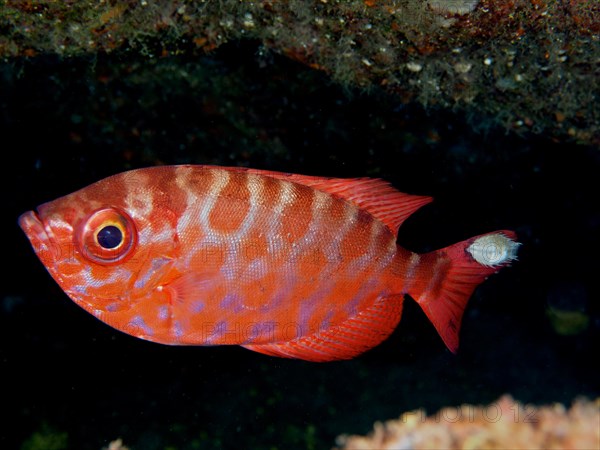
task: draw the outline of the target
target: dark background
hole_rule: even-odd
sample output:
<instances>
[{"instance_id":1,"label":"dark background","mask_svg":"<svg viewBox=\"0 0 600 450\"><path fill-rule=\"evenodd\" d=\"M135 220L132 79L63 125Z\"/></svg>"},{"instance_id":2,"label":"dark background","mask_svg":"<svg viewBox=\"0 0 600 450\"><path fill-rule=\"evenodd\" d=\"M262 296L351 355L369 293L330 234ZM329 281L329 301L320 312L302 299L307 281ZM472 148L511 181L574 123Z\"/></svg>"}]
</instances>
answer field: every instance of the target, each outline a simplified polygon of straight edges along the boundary
<instances>
[{"instance_id":1,"label":"dark background","mask_svg":"<svg viewBox=\"0 0 600 450\"><path fill-rule=\"evenodd\" d=\"M331 84L326 76L270 53L255 43L225 45L209 57L192 53L162 58L146 58L125 52L64 60L42 56L29 60L11 60L0 63L0 127L4 201L2 227L4 263L0 308L1 448L69 448L98 450L119 436L133 449L258 448L330 448L340 433L367 433L374 421L395 418L405 411L421 407L432 413L441 407L470 403L490 403L507 392L522 402L568 404L579 395L596 398L600 393L596 364L600 330L599 288L597 283L600 218L597 195L599 160L598 149L531 136L516 137L508 130L489 128L485 117L468 119L480 125L474 130L463 116L447 111L423 109L373 90L360 91ZM390 340L354 360L321 364L272 358L233 347L169 347L138 340L110 328L73 304L46 272L15 221L21 213L112 174L131 168L178 163L237 165L307 174L340 177L373 176L385 178L401 191L434 196L436 201L409 218L399 233L399 244L417 252L429 251L494 229L514 229L523 245L517 263L486 281L475 293L465 314L458 355L450 354L416 304L407 299L401 324ZM548 315L570 311L590 322L587 328L567 337L559 333Z\"/></svg>"}]
</instances>

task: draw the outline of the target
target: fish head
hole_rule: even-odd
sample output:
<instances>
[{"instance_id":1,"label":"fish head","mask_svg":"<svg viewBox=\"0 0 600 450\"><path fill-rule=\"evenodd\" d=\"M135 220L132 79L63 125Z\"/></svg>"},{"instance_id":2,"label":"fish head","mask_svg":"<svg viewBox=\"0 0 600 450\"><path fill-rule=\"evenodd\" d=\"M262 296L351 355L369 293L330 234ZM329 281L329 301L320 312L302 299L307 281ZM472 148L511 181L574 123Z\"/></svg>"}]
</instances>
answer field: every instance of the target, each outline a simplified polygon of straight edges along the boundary
<instances>
[{"instance_id":1,"label":"fish head","mask_svg":"<svg viewBox=\"0 0 600 450\"><path fill-rule=\"evenodd\" d=\"M127 320L122 316L136 317L159 297L164 296L161 287L177 276L174 272L174 264L179 252L175 218L168 205L168 199L156 200L160 193L132 175L121 174L100 181L78 191L42 205L35 211L27 211L19 217L19 224L29 239L38 257L66 294L80 306L110 325Z\"/></svg>"}]
</instances>

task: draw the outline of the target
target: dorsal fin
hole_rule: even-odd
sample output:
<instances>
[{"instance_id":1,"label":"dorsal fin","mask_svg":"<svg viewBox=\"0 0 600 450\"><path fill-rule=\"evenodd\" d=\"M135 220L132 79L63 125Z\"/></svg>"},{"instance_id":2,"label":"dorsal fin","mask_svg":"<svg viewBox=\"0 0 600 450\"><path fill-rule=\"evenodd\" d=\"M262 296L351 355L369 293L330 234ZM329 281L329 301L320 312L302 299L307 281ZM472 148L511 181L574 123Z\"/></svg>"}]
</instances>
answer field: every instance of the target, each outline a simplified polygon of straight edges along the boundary
<instances>
[{"instance_id":1,"label":"dorsal fin","mask_svg":"<svg viewBox=\"0 0 600 450\"><path fill-rule=\"evenodd\" d=\"M371 214L386 225L395 236L399 227L404 221L418 209L434 200L430 197L411 195L397 191L386 180L371 178L355 178L351 179L329 178L323 178L319 180L312 181L307 185L350 201L354 203Z\"/></svg>"},{"instance_id":2,"label":"dorsal fin","mask_svg":"<svg viewBox=\"0 0 600 450\"><path fill-rule=\"evenodd\" d=\"M334 178L311 176L255 169L232 167L226 170L238 171L271 177L297 183L317 189L350 201L371 214L386 225L395 236L399 227L406 219L418 209L432 201L432 197L411 195L397 191L385 180L373 178Z\"/></svg>"}]
</instances>

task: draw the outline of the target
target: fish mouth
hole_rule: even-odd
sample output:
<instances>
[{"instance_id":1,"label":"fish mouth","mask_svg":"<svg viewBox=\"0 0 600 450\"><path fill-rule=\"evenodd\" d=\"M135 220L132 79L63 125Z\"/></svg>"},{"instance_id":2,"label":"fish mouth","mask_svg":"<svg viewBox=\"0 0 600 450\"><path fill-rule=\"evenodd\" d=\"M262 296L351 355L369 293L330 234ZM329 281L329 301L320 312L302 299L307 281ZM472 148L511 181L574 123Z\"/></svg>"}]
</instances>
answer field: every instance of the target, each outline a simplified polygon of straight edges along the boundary
<instances>
[{"instance_id":1,"label":"fish mouth","mask_svg":"<svg viewBox=\"0 0 600 450\"><path fill-rule=\"evenodd\" d=\"M19 216L18 223L20 228L24 231L30 242L35 252L40 259L47 267L53 264L58 258L61 249L54 242L52 232L43 222L37 212L33 211L28 211Z\"/></svg>"}]
</instances>

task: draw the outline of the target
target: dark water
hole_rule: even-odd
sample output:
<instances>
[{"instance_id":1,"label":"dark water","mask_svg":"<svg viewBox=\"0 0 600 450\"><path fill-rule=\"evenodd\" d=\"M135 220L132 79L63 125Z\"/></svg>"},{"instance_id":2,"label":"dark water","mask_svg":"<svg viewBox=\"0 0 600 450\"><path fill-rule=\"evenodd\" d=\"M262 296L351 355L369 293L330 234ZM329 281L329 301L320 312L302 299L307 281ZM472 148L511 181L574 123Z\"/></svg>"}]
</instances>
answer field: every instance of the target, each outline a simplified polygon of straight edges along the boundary
<instances>
[{"instance_id":1,"label":"dark water","mask_svg":"<svg viewBox=\"0 0 600 450\"><path fill-rule=\"evenodd\" d=\"M485 119L409 106L375 91L359 92L328 84L327 78L249 44L223 48L208 58L197 55L145 58L125 54L65 60L43 57L28 61L10 61L0 66L0 130L2 142L4 204L2 226L5 264L0 302L0 396L5 416L0 423L0 448L100 449L119 436L133 449L261 448L330 448L340 433L366 433L375 420L393 418L407 410L423 407L432 412L445 405L492 402L505 393L532 403L570 402L579 394L595 398L600 392L596 363L600 331L598 268L600 217L597 194L599 149L548 141L544 136L516 136L489 126ZM15 221L20 213L105 177L129 168L169 163L202 163L244 166L326 176L376 176L386 178L402 191L434 196L436 201L410 218L400 230L399 243L414 251L429 251L494 229L515 229L523 245L518 263L486 281L474 294L465 315L458 355L450 354L418 307L408 299L398 331L384 344L352 361L320 364L271 358L236 347L169 347L138 340L113 330L73 304L44 270ZM572 310L589 325L578 328L559 314Z\"/></svg>"}]
</instances>

